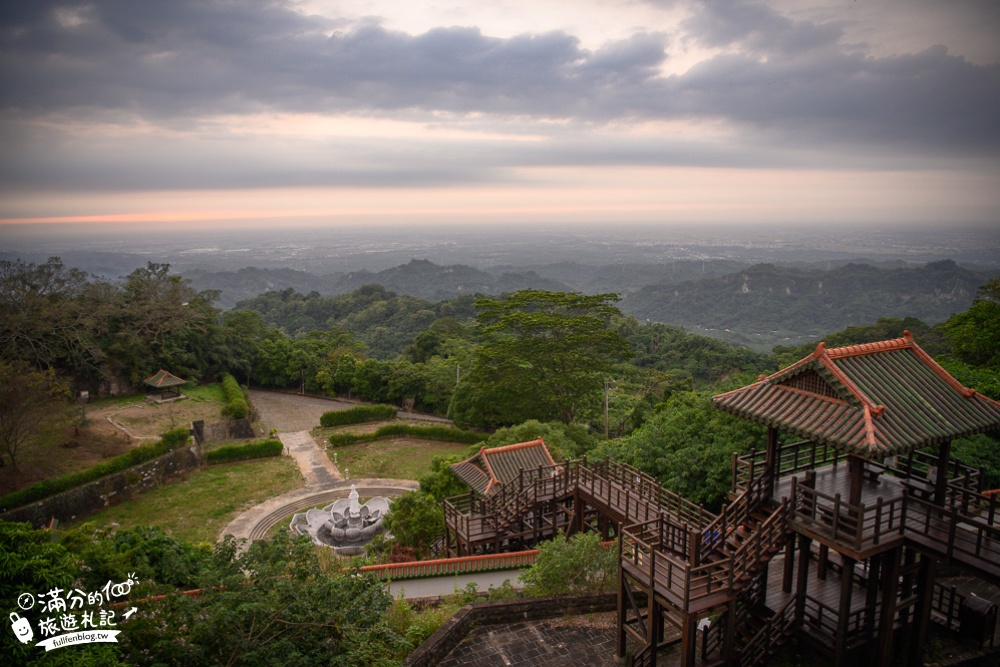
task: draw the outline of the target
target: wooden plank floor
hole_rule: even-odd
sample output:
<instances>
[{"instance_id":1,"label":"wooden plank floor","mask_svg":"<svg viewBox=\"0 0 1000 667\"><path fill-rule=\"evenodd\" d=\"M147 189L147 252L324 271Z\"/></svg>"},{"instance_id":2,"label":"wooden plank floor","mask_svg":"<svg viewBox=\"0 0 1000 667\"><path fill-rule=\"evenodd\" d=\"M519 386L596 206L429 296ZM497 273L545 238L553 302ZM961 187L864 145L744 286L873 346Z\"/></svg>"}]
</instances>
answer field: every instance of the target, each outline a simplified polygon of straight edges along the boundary
<instances>
[{"instance_id":1,"label":"wooden plank floor","mask_svg":"<svg viewBox=\"0 0 1000 667\"><path fill-rule=\"evenodd\" d=\"M839 493L846 504L849 495L850 481L847 463L843 462L816 470L816 491L831 496ZM901 479L883 474L874 481L865 475L862 485L861 502L866 505L874 505L878 497L882 497L883 501L887 503L903 496L904 486ZM792 477L786 477L779 480L775 485L773 500L780 502L781 498L790 496ZM798 476L799 484L805 480L805 472Z\"/></svg>"},{"instance_id":2,"label":"wooden plank floor","mask_svg":"<svg viewBox=\"0 0 1000 667\"><path fill-rule=\"evenodd\" d=\"M836 610L839 610L841 582L840 573L827 568L826 579L819 579L817 563L814 559L809 562L809 578L807 588L807 595ZM795 595L795 580L793 579L792 593L787 594L782 591L782 580L785 557L782 553L772 559L769 565L766 601L767 607L773 611L780 609L785 603ZM866 608L866 590L854 582L852 591L851 612ZM798 555L796 551L796 575L798 567ZM830 559L837 558L832 553Z\"/></svg>"}]
</instances>

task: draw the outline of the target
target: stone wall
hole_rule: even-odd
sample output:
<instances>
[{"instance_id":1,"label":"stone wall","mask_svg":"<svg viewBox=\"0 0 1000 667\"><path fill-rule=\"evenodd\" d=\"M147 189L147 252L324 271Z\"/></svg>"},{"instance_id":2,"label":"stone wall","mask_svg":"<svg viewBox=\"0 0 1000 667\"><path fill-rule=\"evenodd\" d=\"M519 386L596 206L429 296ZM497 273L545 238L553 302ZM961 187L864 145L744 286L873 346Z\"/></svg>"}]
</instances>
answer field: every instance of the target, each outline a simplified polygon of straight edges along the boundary
<instances>
[{"instance_id":1,"label":"stone wall","mask_svg":"<svg viewBox=\"0 0 1000 667\"><path fill-rule=\"evenodd\" d=\"M196 444L175 450L157 458L28 505L10 510L0 515L0 519L11 521L27 521L38 527L47 526L53 517L63 524L79 520L105 508L130 498L139 493L162 483L169 478L202 465L201 447Z\"/></svg>"},{"instance_id":2,"label":"stone wall","mask_svg":"<svg viewBox=\"0 0 1000 667\"><path fill-rule=\"evenodd\" d=\"M226 420L207 424L202 420L192 422L193 435L199 444L224 440L243 439L252 439L257 437L249 419Z\"/></svg>"},{"instance_id":3,"label":"stone wall","mask_svg":"<svg viewBox=\"0 0 1000 667\"><path fill-rule=\"evenodd\" d=\"M403 664L409 667L433 667L451 652L473 628L477 626L548 618L566 615L575 615L613 611L617 609L617 593L602 593L598 594L533 597L508 600L474 602L463 607L436 632L409 655Z\"/></svg>"}]
</instances>

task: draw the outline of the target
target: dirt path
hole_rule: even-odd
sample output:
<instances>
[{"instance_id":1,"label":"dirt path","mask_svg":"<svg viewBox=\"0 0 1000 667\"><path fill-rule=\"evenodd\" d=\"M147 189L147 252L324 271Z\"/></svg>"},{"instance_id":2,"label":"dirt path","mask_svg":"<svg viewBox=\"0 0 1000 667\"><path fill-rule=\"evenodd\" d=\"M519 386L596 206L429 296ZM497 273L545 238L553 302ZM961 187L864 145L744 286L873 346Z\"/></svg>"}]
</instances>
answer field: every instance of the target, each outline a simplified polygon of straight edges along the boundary
<instances>
[{"instance_id":1,"label":"dirt path","mask_svg":"<svg viewBox=\"0 0 1000 667\"><path fill-rule=\"evenodd\" d=\"M320 417L324 412L334 410L344 410L357 407L358 403L291 394L257 390L251 390L250 395L253 403L264 422L271 428L277 429L279 433L310 430L319 426ZM449 420L437 416L418 413L400 413L400 418L451 424Z\"/></svg>"}]
</instances>

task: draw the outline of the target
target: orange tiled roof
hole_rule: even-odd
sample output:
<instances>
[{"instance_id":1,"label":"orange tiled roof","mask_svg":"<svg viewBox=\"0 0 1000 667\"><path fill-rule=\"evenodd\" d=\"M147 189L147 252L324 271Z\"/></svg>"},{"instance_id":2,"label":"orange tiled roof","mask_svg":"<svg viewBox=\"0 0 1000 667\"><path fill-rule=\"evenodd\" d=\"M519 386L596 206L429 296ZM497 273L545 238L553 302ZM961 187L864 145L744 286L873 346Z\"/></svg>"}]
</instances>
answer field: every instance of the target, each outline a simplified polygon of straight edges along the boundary
<instances>
[{"instance_id":1,"label":"orange tiled roof","mask_svg":"<svg viewBox=\"0 0 1000 667\"><path fill-rule=\"evenodd\" d=\"M532 441L493 448L482 447L478 453L466 460L450 466L457 476L464 481L476 492L488 496L500 485L505 484L517 478L521 470L531 470L543 466L553 465L554 461L541 438Z\"/></svg>"},{"instance_id":2,"label":"orange tiled roof","mask_svg":"<svg viewBox=\"0 0 1000 667\"><path fill-rule=\"evenodd\" d=\"M811 355L751 385L712 398L713 404L720 409L790 433L870 458L879 458L981 432L1000 428L1000 404L962 385L918 346L908 331L899 339L829 349L821 342Z\"/></svg>"}]
</instances>

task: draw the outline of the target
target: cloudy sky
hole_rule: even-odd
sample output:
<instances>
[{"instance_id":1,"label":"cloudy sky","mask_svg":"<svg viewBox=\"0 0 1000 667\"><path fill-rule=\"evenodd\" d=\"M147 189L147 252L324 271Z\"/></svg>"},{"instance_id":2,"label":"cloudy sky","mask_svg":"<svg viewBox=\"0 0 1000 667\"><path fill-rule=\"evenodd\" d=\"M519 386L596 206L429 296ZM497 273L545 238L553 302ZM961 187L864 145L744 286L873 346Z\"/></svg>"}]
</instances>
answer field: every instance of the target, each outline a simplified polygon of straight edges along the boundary
<instances>
[{"instance_id":1,"label":"cloudy sky","mask_svg":"<svg viewBox=\"0 0 1000 667\"><path fill-rule=\"evenodd\" d=\"M172 0L168 2L28 0L0 3L0 223L110 221L132 226L169 221L215 225L543 222L740 223L971 223L1000 226L1000 3L990 0L605 0Z\"/></svg>"}]
</instances>

